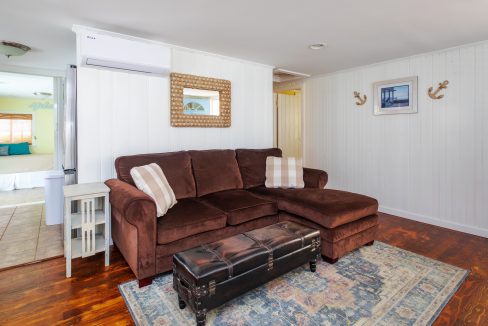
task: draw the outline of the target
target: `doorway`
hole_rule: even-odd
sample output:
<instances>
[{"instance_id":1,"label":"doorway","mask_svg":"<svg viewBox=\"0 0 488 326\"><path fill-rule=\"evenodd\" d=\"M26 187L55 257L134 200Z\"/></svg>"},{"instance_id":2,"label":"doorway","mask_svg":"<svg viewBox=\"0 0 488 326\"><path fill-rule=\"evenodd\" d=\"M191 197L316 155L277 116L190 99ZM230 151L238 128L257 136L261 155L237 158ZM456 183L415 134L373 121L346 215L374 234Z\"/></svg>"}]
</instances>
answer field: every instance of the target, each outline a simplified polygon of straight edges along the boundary
<instances>
[{"instance_id":1,"label":"doorway","mask_svg":"<svg viewBox=\"0 0 488 326\"><path fill-rule=\"evenodd\" d=\"M63 254L62 237L62 225L46 225L44 183L47 176L61 167L62 152L60 135L62 134L58 127L63 105L62 86L63 78L10 72L0 72L0 269L7 268Z\"/></svg>"},{"instance_id":2,"label":"doorway","mask_svg":"<svg viewBox=\"0 0 488 326\"><path fill-rule=\"evenodd\" d=\"M303 154L302 133L302 93L301 89L292 89L288 90L274 91L274 104L275 126L275 146L281 148L284 157L291 157L302 158Z\"/></svg>"},{"instance_id":3,"label":"doorway","mask_svg":"<svg viewBox=\"0 0 488 326\"><path fill-rule=\"evenodd\" d=\"M0 195L0 207L41 203L43 199L42 189L44 185L44 178L49 171L54 170L56 163L55 149L56 141L56 130L55 126L56 108L54 101L54 77L41 76L6 72L0 72Z\"/></svg>"}]
</instances>

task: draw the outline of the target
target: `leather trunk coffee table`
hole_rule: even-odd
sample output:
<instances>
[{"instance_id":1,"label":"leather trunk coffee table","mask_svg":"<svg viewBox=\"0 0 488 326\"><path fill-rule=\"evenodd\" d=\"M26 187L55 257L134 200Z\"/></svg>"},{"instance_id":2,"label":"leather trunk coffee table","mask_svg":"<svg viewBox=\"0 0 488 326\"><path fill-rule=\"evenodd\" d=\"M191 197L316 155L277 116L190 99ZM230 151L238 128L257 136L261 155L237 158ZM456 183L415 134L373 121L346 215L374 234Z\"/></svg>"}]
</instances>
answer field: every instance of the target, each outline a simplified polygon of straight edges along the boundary
<instances>
[{"instance_id":1,"label":"leather trunk coffee table","mask_svg":"<svg viewBox=\"0 0 488 326\"><path fill-rule=\"evenodd\" d=\"M320 253L320 231L291 222L283 222L241 234L175 254L173 258L173 287L177 291L180 309L184 309L188 304L196 314L197 325L205 325L207 312L240 295L304 264L309 263L311 271L315 273L317 258Z\"/></svg>"}]
</instances>

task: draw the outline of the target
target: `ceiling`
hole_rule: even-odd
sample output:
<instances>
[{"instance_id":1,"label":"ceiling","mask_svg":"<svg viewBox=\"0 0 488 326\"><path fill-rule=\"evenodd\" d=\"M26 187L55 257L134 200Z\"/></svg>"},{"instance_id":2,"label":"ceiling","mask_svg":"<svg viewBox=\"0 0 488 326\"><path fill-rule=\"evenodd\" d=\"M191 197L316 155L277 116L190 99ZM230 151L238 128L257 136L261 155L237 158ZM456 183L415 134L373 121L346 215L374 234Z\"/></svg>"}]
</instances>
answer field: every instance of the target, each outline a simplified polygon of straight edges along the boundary
<instances>
[{"instance_id":1,"label":"ceiling","mask_svg":"<svg viewBox=\"0 0 488 326\"><path fill-rule=\"evenodd\" d=\"M32 47L33 51L22 57L0 58L0 64L31 66L48 69L64 69L67 64L75 62L75 38L71 29L73 23L146 38L253 61L307 74L320 74L454 46L488 39L488 0L411 0L407 1L375 0L362 1L348 0L311 0L299 2L287 0L208 1L194 0L175 1L167 0L91 0L77 1L55 0L34 1L24 0L2 0L0 16L0 39L20 42ZM315 51L308 49L308 44L325 42L329 45L323 50Z\"/></svg>"},{"instance_id":2,"label":"ceiling","mask_svg":"<svg viewBox=\"0 0 488 326\"><path fill-rule=\"evenodd\" d=\"M0 72L0 97L10 97L33 98L45 98L45 96L37 96L32 93L41 92L53 93L53 77L36 76L21 74Z\"/></svg>"}]
</instances>

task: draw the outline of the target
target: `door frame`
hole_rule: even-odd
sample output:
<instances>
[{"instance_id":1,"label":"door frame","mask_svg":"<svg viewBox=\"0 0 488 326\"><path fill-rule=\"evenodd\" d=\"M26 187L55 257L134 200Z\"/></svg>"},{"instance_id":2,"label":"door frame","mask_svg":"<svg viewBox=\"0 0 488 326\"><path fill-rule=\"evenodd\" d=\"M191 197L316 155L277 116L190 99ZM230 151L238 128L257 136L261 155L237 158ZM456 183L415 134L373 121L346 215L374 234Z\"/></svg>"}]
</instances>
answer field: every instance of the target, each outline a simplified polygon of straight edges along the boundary
<instances>
[{"instance_id":1,"label":"door frame","mask_svg":"<svg viewBox=\"0 0 488 326\"><path fill-rule=\"evenodd\" d=\"M61 70L44 69L40 68L5 65L0 64L0 71L2 72L19 74L28 75L48 77L52 78L53 84L53 114L54 136L54 143L53 168L58 170L61 169L63 156L63 150L62 146L63 142L62 135L62 118L64 114L64 94L65 72ZM58 82L58 87L56 86Z\"/></svg>"}]
</instances>

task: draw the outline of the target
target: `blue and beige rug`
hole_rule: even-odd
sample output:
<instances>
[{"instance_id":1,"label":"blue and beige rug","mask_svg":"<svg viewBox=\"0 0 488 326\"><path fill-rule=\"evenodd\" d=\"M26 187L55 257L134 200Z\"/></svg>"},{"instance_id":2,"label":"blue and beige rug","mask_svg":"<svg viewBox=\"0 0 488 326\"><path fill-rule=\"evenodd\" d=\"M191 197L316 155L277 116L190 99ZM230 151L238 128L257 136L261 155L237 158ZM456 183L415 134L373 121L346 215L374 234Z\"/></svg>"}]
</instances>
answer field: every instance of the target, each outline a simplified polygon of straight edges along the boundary
<instances>
[{"instance_id":1,"label":"blue and beige rug","mask_svg":"<svg viewBox=\"0 0 488 326\"><path fill-rule=\"evenodd\" d=\"M373 246L362 248L341 259L334 266L321 261L317 265L317 273L310 273L308 265L299 268L216 309L209 312L207 316L207 325L430 325L436 318L468 274L468 271L376 241ZM172 287L172 275L168 274L155 279L152 285L139 289L136 280L119 285L120 290L137 325L195 325L194 315L188 307L183 310L179 310L177 296Z\"/></svg>"}]
</instances>

